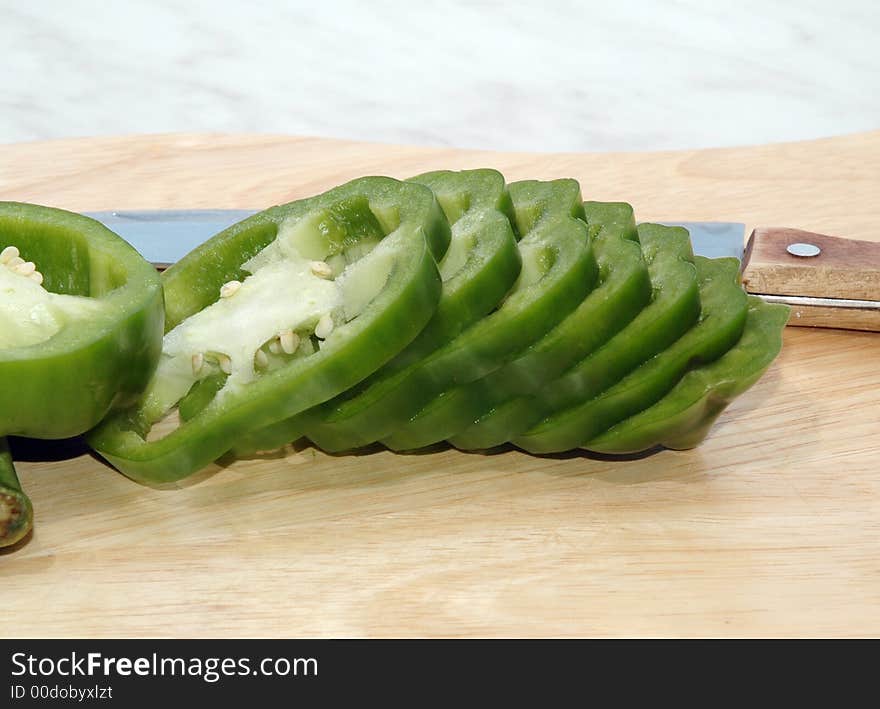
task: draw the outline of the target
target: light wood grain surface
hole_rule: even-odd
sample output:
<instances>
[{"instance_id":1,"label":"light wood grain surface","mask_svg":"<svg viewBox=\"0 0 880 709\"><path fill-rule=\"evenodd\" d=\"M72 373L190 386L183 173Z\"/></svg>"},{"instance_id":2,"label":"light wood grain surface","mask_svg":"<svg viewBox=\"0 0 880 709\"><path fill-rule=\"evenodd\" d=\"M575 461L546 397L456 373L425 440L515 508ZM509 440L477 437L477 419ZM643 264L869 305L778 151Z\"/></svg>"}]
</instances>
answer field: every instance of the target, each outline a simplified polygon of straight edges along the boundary
<instances>
[{"instance_id":1,"label":"light wood grain surface","mask_svg":"<svg viewBox=\"0 0 880 709\"><path fill-rule=\"evenodd\" d=\"M18 469L36 508L36 531L26 544L0 555L4 633L15 636L605 636L880 635L880 334L787 328L783 353L760 382L726 411L702 447L623 462L580 457L540 458L513 451L484 457L448 450L418 455L374 454L332 457L306 447L275 457L233 463L178 489L160 490L137 486L86 453L71 458L47 443L25 449ZM430 169L495 166L512 179L578 177L587 198L631 201L640 219L741 220L879 241L880 131L841 138L761 147L668 153L535 155L403 147L277 136L174 135L88 139L0 146L0 198L32 201L78 210L124 208L259 207L308 195L363 173L403 176Z\"/></svg>"}]
</instances>

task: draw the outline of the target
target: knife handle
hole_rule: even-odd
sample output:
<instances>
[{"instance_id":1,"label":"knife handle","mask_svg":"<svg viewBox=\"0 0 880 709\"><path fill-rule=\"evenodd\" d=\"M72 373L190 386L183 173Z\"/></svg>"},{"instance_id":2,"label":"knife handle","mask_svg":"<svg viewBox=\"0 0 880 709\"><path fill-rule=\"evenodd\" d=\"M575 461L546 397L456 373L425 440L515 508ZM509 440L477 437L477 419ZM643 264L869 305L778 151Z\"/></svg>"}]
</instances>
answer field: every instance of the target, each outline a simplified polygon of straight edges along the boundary
<instances>
[{"instance_id":1,"label":"knife handle","mask_svg":"<svg viewBox=\"0 0 880 709\"><path fill-rule=\"evenodd\" d=\"M793 307L789 325L798 325L866 330L880 330L880 243L854 240L787 228L757 228L751 234L744 254L742 278L746 290L767 299L788 303Z\"/></svg>"}]
</instances>

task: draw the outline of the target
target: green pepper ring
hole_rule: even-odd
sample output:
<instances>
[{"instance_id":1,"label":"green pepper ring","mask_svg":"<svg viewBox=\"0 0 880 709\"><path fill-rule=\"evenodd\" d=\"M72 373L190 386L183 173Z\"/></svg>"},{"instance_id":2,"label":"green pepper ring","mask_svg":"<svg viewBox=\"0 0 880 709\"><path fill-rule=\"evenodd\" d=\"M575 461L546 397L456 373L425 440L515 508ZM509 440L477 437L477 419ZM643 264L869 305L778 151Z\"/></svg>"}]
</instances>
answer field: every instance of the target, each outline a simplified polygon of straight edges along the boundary
<instances>
[{"instance_id":1,"label":"green pepper ring","mask_svg":"<svg viewBox=\"0 0 880 709\"><path fill-rule=\"evenodd\" d=\"M150 424L136 407L107 418L88 437L89 444L114 467L133 479L146 483L167 483L184 478L212 463L231 448L237 435L296 414L327 399L362 380L408 344L420 332L436 308L440 293L440 279L436 264L450 244L450 227L433 193L428 188L383 177L363 177L316 196L267 209L223 231L188 254L162 275L167 299L166 319L171 327L212 303L223 283L241 276L241 265L275 239L280 224L288 218L302 219L317 209L351 198L366 198L371 208L383 205L396 212L396 224L384 238L395 257L388 282L357 317L334 329L334 337L346 333L313 355L265 375L225 398L221 405L215 401L159 440L147 440Z\"/></svg>"},{"instance_id":2,"label":"green pepper ring","mask_svg":"<svg viewBox=\"0 0 880 709\"><path fill-rule=\"evenodd\" d=\"M45 276L44 287L54 293L94 297L106 306L96 317L63 328L48 340L27 346L0 349L0 381L8 384L0 388L0 434L49 439L59 439L81 434L95 426L111 409L128 405L140 395L155 370L160 353L164 319L162 287L158 273L132 246L95 220L59 209L15 202L0 202L0 242L18 247L23 259L35 262Z\"/></svg>"},{"instance_id":3,"label":"green pepper ring","mask_svg":"<svg viewBox=\"0 0 880 709\"><path fill-rule=\"evenodd\" d=\"M67 324L46 340L29 345L0 348L0 441L0 547L18 542L32 526L32 506L21 488L3 435L16 435L44 439L59 439L81 434L95 426L111 409L128 405L140 395L155 370L161 349L164 318L163 295L159 274L133 247L97 221L65 210L17 202L0 202L0 245L17 247L23 259L37 263L41 271L45 289L54 293L92 297L102 305L90 318Z\"/></svg>"}]
</instances>

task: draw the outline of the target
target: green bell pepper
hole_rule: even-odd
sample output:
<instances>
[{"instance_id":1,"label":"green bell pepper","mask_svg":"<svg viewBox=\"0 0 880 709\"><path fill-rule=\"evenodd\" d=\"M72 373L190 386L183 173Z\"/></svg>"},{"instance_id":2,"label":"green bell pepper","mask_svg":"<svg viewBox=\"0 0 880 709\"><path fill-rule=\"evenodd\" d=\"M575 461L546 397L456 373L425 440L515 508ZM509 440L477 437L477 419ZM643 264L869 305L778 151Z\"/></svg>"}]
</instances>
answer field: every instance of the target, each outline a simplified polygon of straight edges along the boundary
<instances>
[{"instance_id":1,"label":"green bell pepper","mask_svg":"<svg viewBox=\"0 0 880 709\"><path fill-rule=\"evenodd\" d=\"M16 202L0 202L0 334L0 380L8 384L0 389L0 436L16 435L49 440L79 435L96 425L111 409L128 405L140 395L155 370L161 346L163 323L162 291L158 273L125 241L93 219L58 209ZM16 523L5 522L6 537L0 533L0 546L8 543L30 525L30 508L17 481L7 449L3 447L0 483L5 501L16 500Z\"/></svg>"},{"instance_id":2,"label":"green bell pepper","mask_svg":"<svg viewBox=\"0 0 880 709\"><path fill-rule=\"evenodd\" d=\"M592 242L599 268L599 285L585 297L579 306L551 331L510 362L482 379L442 394L382 442L394 451L424 447L468 430L472 439L480 435L476 448L488 448L507 441L511 432L502 424L497 441L487 441L493 422L502 419L487 413L503 402L517 396L533 394L603 344L638 314L650 300L652 292L651 282L639 243L632 207L628 204L584 202L586 220L592 233ZM463 448L470 447L465 439L451 442Z\"/></svg>"},{"instance_id":3,"label":"green bell pepper","mask_svg":"<svg viewBox=\"0 0 880 709\"><path fill-rule=\"evenodd\" d=\"M450 247L438 265L443 284L437 309L429 322L415 340L383 367L358 385L330 400L291 418L241 436L232 451L237 455L246 456L262 450L273 450L298 438L309 424L316 426L337 409L344 411L361 406L363 401L381 396L384 391L393 389L406 370L418 367L423 359L494 309L511 288L522 268L516 237L511 225L512 205L503 176L495 170L482 169L457 172L445 171L428 173L408 180L428 187L433 191L452 226Z\"/></svg>"},{"instance_id":4,"label":"green bell pepper","mask_svg":"<svg viewBox=\"0 0 880 709\"><path fill-rule=\"evenodd\" d=\"M643 451L659 446L675 449L693 448L705 438L712 424L726 407L760 378L778 354L782 345L782 332L790 315L788 305L769 304L754 296L749 296L748 315L742 336L736 344L717 360L689 371L669 393L652 406L617 424L604 433L585 444L585 448L597 452L613 454L625 454Z\"/></svg>"},{"instance_id":5,"label":"green bell pepper","mask_svg":"<svg viewBox=\"0 0 880 709\"><path fill-rule=\"evenodd\" d=\"M747 315L747 297L739 282L739 262L733 258L710 259L698 256L695 260L699 279L701 310L698 322L669 346L609 388L577 405L555 412L527 432L513 438L513 443L531 453L552 453L582 447L618 422L651 406L672 389L690 367L717 359L735 344L742 334Z\"/></svg>"},{"instance_id":6,"label":"green bell pepper","mask_svg":"<svg viewBox=\"0 0 880 709\"><path fill-rule=\"evenodd\" d=\"M585 223L579 185L575 180L557 180L549 182L527 181L510 184L517 229L523 236L519 244L523 269L513 289L498 308L413 367L402 373L380 392L371 392L306 429L305 435L322 449L333 452L361 447L388 436L434 398L446 390L477 380L511 360L519 352L542 337L578 305L594 285L598 270Z\"/></svg>"},{"instance_id":7,"label":"green bell pepper","mask_svg":"<svg viewBox=\"0 0 880 709\"><path fill-rule=\"evenodd\" d=\"M381 177L358 179L318 196L269 209L232 226L198 247L163 274L168 329L158 369L140 403L109 418L90 434L89 443L108 461L129 477L148 483L181 479L207 466L231 448L239 434L289 418L352 387L383 365L416 337L435 310L441 290L436 262L445 254L450 238L449 225L433 193L423 186Z\"/></svg>"},{"instance_id":8,"label":"green bell pepper","mask_svg":"<svg viewBox=\"0 0 880 709\"><path fill-rule=\"evenodd\" d=\"M467 448L491 447L509 441L539 423L544 416L592 398L613 384L630 371L666 347L696 322L700 309L699 291L689 235L685 229L642 224L638 231L653 290L651 301L621 329L556 379L545 384L538 390L499 403L465 432L456 438L455 444ZM607 313L605 317L614 318L615 313Z\"/></svg>"}]
</instances>

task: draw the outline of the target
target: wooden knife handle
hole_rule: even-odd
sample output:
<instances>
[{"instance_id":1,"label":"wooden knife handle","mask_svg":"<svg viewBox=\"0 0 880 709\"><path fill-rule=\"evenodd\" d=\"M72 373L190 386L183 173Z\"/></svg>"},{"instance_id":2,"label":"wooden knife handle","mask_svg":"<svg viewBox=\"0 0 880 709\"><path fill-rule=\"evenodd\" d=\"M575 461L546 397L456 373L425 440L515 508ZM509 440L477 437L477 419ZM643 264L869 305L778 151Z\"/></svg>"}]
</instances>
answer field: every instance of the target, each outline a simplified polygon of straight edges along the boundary
<instances>
[{"instance_id":1,"label":"wooden knife handle","mask_svg":"<svg viewBox=\"0 0 880 709\"><path fill-rule=\"evenodd\" d=\"M848 239L787 228L756 228L749 239L743 261L743 282L747 290L751 293L880 301L880 243ZM821 252L815 256L798 256L790 254L787 248L794 244L806 244L818 247Z\"/></svg>"},{"instance_id":2,"label":"wooden knife handle","mask_svg":"<svg viewBox=\"0 0 880 709\"><path fill-rule=\"evenodd\" d=\"M753 231L748 241L743 261L742 281L747 291L758 295L786 297L793 310L788 324L863 330L880 330L880 243L854 240L787 228L758 228ZM798 252L815 255L794 255Z\"/></svg>"}]
</instances>

